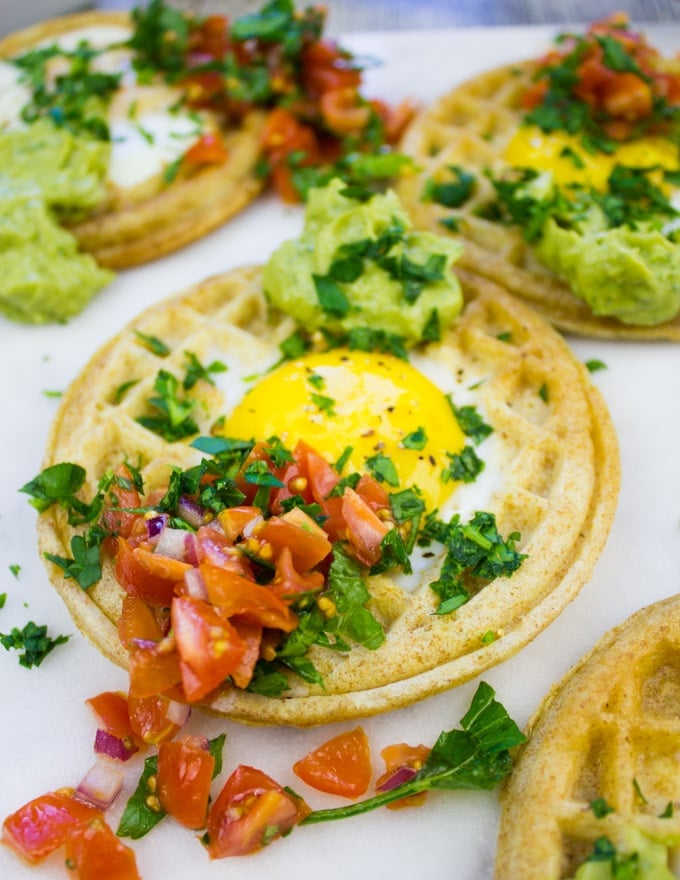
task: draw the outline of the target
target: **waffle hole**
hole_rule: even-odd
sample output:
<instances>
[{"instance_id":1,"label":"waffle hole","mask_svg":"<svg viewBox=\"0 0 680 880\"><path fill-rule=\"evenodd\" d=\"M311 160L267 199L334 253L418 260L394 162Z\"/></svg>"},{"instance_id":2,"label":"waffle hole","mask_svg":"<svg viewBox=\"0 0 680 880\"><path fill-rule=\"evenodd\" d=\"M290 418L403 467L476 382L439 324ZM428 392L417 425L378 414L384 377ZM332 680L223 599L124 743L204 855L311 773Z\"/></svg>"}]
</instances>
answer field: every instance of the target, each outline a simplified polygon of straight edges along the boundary
<instances>
[{"instance_id":1,"label":"waffle hole","mask_svg":"<svg viewBox=\"0 0 680 880\"><path fill-rule=\"evenodd\" d=\"M642 712L645 717L680 718L680 653L676 653L671 659L658 666L651 675L645 676L641 694Z\"/></svg>"}]
</instances>

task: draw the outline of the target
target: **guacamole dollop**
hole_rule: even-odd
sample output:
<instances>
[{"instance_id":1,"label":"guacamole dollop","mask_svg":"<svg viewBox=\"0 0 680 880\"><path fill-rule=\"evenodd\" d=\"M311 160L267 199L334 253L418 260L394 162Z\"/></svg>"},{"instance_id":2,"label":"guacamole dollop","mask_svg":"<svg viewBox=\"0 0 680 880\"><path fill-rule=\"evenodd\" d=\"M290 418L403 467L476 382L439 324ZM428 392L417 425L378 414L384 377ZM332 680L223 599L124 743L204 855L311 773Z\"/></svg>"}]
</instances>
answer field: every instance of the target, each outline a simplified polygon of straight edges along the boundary
<instances>
[{"instance_id":1,"label":"guacamole dollop","mask_svg":"<svg viewBox=\"0 0 680 880\"><path fill-rule=\"evenodd\" d=\"M26 128L0 133L0 310L11 319L27 323L63 322L81 311L93 296L113 278L113 273L101 268L91 256L80 252L76 238L60 225L62 221L72 219L96 206L104 197L104 178L107 170L110 146L106 143L87 137L77 136L47 120L41 120Z\"/></svg>"},{"instance_id":2,"label":"guacamole dollop","mask_svg":"<svg viewBox=\"0 0 680 880\"><path fill-rule=\"evenodd\" d=\"M675 875L668 866L668 847L662 842L654 840L632 826L624 829L615 849L608 858L601 853L597 857L587 861L578 868L571 880L614 880L625 872L625 877L631 880L674 880Z\"/></svg>"},{"instance_id":3,"label":"guacamole dollop","mask_svg":"<svg viewBox=\"0 0 680 880\"><path fill-rule=\"evenodd\" d=\"M434 337L431 332L435 324L440 330L450 325L462 309L463 296L452 267L462 251L461 244L430 233L413 231L410 219L393 191L355 199L342 181L334 179L325 188L311 189L306 209L303 232L299 238L284 242L274 253L264 268L264 290L271 304L294 318L300 325L309 330L322 328L336 334L362 327L368 327L401 337L411 344Z\"/></svg>"},{"instance_id":4,"label":"guacamole dollop","mask_svg":"<svg viewBox=\"0 0 680 880\"><path fill-rule=\"evenodd\" d=\"M536 249L538 259L568 283L575 294L587 303L595 315L616 317L624 323L639 325L656 325L672 319L680 310L680 248L660 232L621 226L593 232L564 228L551 219L546 222Z\"/></svg>"}]
</instances>

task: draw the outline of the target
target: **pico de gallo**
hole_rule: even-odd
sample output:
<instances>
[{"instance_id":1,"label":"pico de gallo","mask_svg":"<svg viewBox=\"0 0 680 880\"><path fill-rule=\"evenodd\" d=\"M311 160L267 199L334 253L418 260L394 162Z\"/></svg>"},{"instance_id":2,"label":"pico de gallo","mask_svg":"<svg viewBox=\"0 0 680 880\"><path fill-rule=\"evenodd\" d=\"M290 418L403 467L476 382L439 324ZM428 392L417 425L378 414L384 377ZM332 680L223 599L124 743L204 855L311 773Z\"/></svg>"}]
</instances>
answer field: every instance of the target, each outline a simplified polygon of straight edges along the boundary
<instances>
[{"instance_id":1,"label":"pico de gallo","mask_svg":"<svg viewBox=\"0 0 680 880\"><path fill-rule=\"evenodd\" d=\"M131 10L134 32L130 44L135 54L135 66L142 72L147 68L183 89L187 106L220 113L237 122L253 108L264 109L268 115L261 139L262 156L261 173L270 179L277 193L287 202L303 201L309 188L321 185L335 176L362 184L395 177L408 160L393 149L416 107L408 100L393 108L381 100L366 98L362 93L363 63L351 53L323 35L325 12L322 6L296 11L292 0L273 0L256 13L229 20L224 14L199 17L180 11L161 0L153 0L149 5ZM196 165L224 162L228 155L219 136L211 132L199 140L166 174L171 179L185 163Z\"/></svg>"},{"instance_id":2,"label":"pico de gallo","mask_svg":"<svg viewBox=\"0 0 680 880\"><path fill-rule=\"evenodd\" d=\"M296 762L293 771L308 787L352 800L350 804L314 811L303 797L257 768L238 763L213 799L211 789L214 780L222 771L223 734L213 739L187 734L161 742L153 754L147 757L135 792L128 801L116 831L105 814L122 789L122 773L117 765L129 757L111 752L91 770L76 788L64 788L33 798L4 820L1 841L29 864L39 866L55 851L63 851L67 875L78 880L141 880L134 849L122 839L139 839L168 817L185 828L203 832L198 839L211 860L252 854L291 832L296 826L356 816L383 806L400 808L421 805L428 791L439 789L493 789L512 769L511 749L526 739L487 684L481 682L458 729L443 732L431 748L397 743L382 750L386 771L375 781L375 793L365 800L356 800L367 791L374 775L368 740L361 726L332 738ZM126 737L125 695L107 692L89 701L101 724ZM132 746L150 747L128 730Z\"/></svg>"}]
</instances>

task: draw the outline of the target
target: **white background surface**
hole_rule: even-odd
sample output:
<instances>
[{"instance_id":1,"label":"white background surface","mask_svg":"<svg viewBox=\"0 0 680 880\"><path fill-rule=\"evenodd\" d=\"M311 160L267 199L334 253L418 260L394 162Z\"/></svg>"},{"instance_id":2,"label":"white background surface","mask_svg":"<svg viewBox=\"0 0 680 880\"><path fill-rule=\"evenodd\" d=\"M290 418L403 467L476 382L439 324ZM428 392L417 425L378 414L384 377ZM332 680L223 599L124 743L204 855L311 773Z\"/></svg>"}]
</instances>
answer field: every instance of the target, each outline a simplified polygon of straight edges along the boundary
<instances>
[{"instance_id":1,"label":"white background surface","mask_svg":"<svg viewBox=\"0 0 680 880\"><path fill-rule=\"evenodd\" d=\"M0 632L30 621L49 624L50 634L74 634L68 644L56 649L37 670L19 667L15 652L0 651L1 706L0 735L0 820L36 795L66 785L76 785L94 761L95 720L83 700L107 689L126 689L125 673L107 664L76 630L49 582L35 547L35 513L18 489L39 472L48 428L59 402L44 392L63 390L98 347L147 305L209 275L240 265L264 261L281 240L298 234L301 210L284 207L271 198L259 202L226 227L183 251L148 266L123 273L67 326L27 327L0 320L0 587L8 596L0 615ZM623 477L619 508L607 547L589 583L563 615L519 655L482 676L522 726L553 683L610 628L644 605L680 589L680 345L571 340L580 360L601 359L608 367L592 376L608 401L620 439ZM424 807L398 811L385 810L342 822L300 828L258 855L211 864L194 835L167 820L134 846L143 880L214 878L324 880L413 880L484 880L492 877L498 814L495 793L431 793ZM547 29L507 28L431 32L354 34L342 43L360 53L383 59L384 65L367 73L365 94L395 101L410 95L427 102L465 77L493 65L543 52L553 32ZM226 730L224 778L239 763L248 763L307 793L290 769L295 760L350 724L307 730L248 728L194 714L190 730L212 736ZM382 771L379 749L396 741L432 744L441 730L457 726L476 687L476 681L402 711L362 721L372 744L376 774ZM0 877L4 880L66 877L60 854L52 857L39 869L26 867L0 846ZM680 45L680 26L648 27L651 40L668 51ZM312 792L308 799L315 809L337 801ZM127 771L129 794L141 767L141 760ZM124 796L111 818L116 826ZM18 579L11 574L10 565L21 566Z\"/></svg>"}]
</instances>

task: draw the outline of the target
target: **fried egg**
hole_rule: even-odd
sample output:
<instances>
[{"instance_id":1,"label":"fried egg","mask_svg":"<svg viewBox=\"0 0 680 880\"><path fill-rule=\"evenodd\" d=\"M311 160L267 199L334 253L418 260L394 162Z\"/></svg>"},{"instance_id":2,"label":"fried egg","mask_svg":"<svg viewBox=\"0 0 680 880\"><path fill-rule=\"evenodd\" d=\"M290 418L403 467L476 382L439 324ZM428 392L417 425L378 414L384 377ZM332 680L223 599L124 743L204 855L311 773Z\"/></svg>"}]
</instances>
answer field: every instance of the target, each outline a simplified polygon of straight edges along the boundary
<instances>
[{"instance_id":1,"label":"fried egg","mask_svg":"<svg viewBox=\"0 0 680 880\"><path fill-rule=\"evenodd\" d=\"M667 138L651 136L620 144L610 153L588 151L584 148L580 138L563 131L546 133L536 126L519 126L507 144L503 158L508 165L520 168L531 168L540 172L551 171L557 185L579 184L592 187L598 190L606 190L608 178L617 164L634 168L656 168L673 171L679 168L677 146Z\"/></svg>"},{"instance_id":2,"label":"fried egg","mask_svg":"<svg viewBox=\"0 0 680 880\"><path fill-rule=\"evenodd\" d=\"M290 450L302 438L333 465L343 458L342 476L354 472L375 474L375 458L383 456L395 467L390 479L379 476L389 494L417 486L427 510L448 521L455 513L467 518L488 507L490 499L502 482L497 437L491 434L475 450L484 467L475 480L467 484L450 478L450 463L471 441L464 435L453 408L479 404L475 389L479 378L465 372L459 375L440 356L444 351L438 344L410 354L410 362L388 354L337 349L309 354L272 367L281 353L263 343L248 350L231 344L224 360L227 370L213 377L225 405L225 417L220 424L220 432L232 438L263 441L277 435ZM433 562L432 551L415 548L411 557L414 577L397 576L401 587L411 590L418 582L417 574ZM261 369L256 376L252 371L257 363ZM263 363L271 366L261 373Z\"/></svg>"},{"instance_id":3,"label":"fried egg","mask_svg":"<svg viewBox=\"0 0 680 880\"><path fill-rule=\"evenodd\" d=\"M80 46L86 45L99 52L92 60L92 69L106 74L121 73L121 87L113 97L108 109L108 121L111 137L111 150L107 180L119 190L130 190L156 178L175 162L208 130L214 129L207 114L193 111L180 105L181 91L162 84L137 85L132 65L130 50L120 45L130 38L130 29L111 25L79 27L42 42L34 48L56 45L65 52L72 52ZM21 68L9 61L0 61L0 131L23 127L22 109L31 101L32 94ZM51 60L48 69L52 79L68 69L68 61L58 56Z\"/></svg>"}]
</instances>

